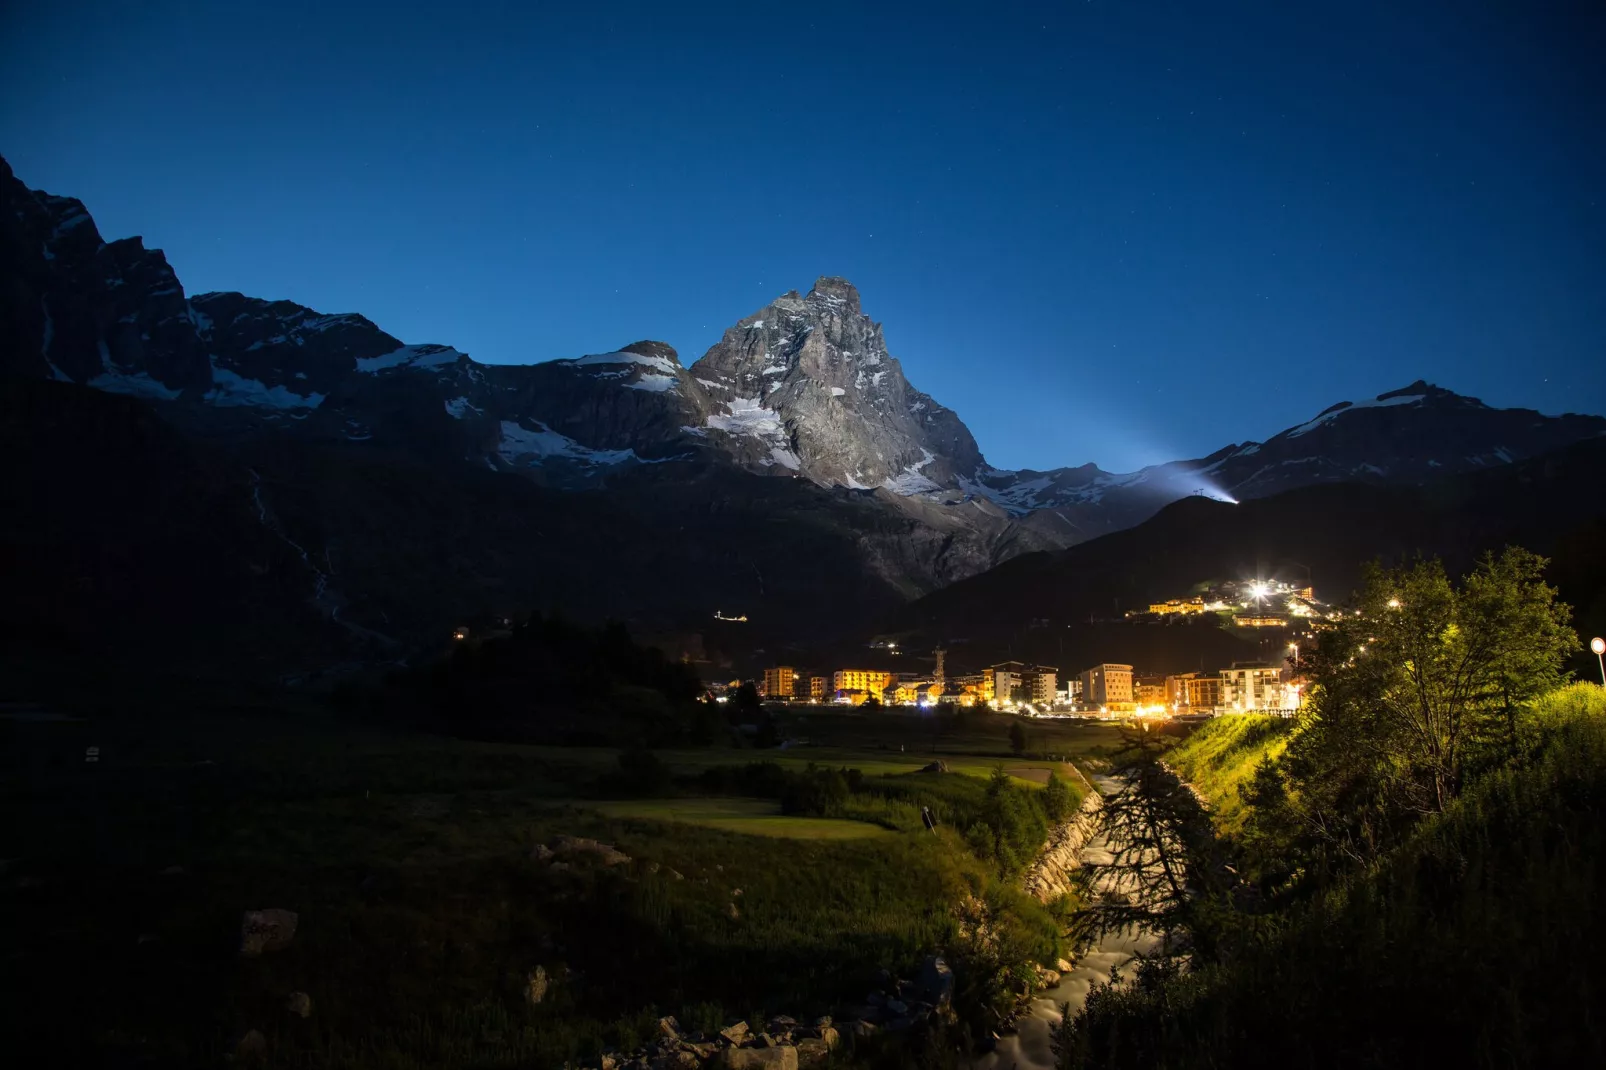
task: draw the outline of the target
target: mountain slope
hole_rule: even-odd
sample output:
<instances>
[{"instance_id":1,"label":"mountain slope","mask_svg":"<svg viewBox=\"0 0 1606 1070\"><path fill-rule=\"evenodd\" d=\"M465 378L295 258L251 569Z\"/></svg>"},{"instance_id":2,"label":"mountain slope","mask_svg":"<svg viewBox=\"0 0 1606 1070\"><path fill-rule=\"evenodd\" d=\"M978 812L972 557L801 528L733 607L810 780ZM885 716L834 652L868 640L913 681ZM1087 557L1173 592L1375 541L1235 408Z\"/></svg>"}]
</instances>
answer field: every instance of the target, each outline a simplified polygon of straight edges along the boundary
<instances>
[{"instance_id":1,"label":"mountain slope","mask_svg":"<svg viewBox=\"0 0 1606 1070\"><path fill-rule=\"evenodd\" d=\"M485 365L444 344L407 344L365 318L222 291L189 296L164 256L135 238L105 243L81 202L28 189L0 159L0 370L21 382L130 398L110 427L156 414L204 467L221 511L244 509L258 530L227 528L194 560L253 561L264 536L292 555L275 580L355 651L326 649L330 660L433 638L476 610L564 607L583 616L623 615L650 629L696 628L720 608L750 613L755 634L852 629L897 605L1026 553L1063 547L1134 524L1196 489L1241 499L1291 486L1354 478L1397 484L1519 459L1606 430L1606 420L1494 409L1424 384L1370 403L1338 407L1265 443L1229 447L1210 456L1117 476L1088 465L1040 473L993 470L958 416L912 386L849 282L823 276L806 296L788 293L738 323L688 369L669 345L647 340L587 356L525 365ZM101 420L94 398L22 404L19 444L71 436L71 420ZM109 495L104 513L72 534L84 544L117 527L163 529L150 496ZM94 476L42 460L61 492L99 493ZM179 487L199 481L187 461L167 465ZM30 579L43 612L52 580L49 569ZM89 428L82 441L113 453L116 439ZM112 471L144 452L106 460Z\"/></svg>"},{"instance_id":2,"label":"mountain slope","mask_svg":"<svg viewBox=\"0 0 1606 1070\"><path fill-rule=\"evenodd\" d=\"M1606 460L1606 439L1594 438L1529 461L1436 480L1419 487L1341 482L1304 487L1234 505L1197 496L1174 502L1144 524L1063 550L1019 556L982 575L960 581L910 604L893 616L892 627L921 629L935 638L1015 635L1023 620L1044 620L1059 628L1184 595L1201 581L1267 578L1310 581L1327 600L1341 600L1356 586L1363 563L1376 558L1399 561L1419 553L1443 556L1451 570L1464 568L1476 554L1513 542L1558 557L1552 573L1568 581L1562 594L1586 611L1600 599L1601 572L1586 565L1600 549L1599 531L1606 514L1606 485L1597 476Z\"/></svg>"}]
</instances>

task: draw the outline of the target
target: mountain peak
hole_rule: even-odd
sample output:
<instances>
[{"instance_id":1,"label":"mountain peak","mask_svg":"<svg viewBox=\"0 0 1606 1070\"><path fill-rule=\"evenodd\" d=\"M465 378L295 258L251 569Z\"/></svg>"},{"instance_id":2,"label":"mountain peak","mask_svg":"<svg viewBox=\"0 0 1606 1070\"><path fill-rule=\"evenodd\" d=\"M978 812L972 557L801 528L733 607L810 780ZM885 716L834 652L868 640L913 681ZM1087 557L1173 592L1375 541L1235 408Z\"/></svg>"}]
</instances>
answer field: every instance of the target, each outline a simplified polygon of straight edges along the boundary
<instances>
[{"instance_id":1,"label":"mountain peak","mask_svg":"<svg viewBox=\"0 0 1606 1070\"><path fill-rule=\"evenodd\" d=\"M622 347L619 352L630 353L642 356L666 359L679 367L680 363L677 351L667 343L654 340L641 340Z\"/></svg>"},{"instance_id":2,"label":"mountain peak","mask_svg":"<svg viewBox=\"0 0 1606 1070\"><path fill-rule=\"evenodd\" d=\"M812 300L821 300L833 304L842 303L853 313L857 314L861 312L860 296L856 287L847 279L836 276L821 276L816 281L808 296Z\"/></svg>"}]
</instances>

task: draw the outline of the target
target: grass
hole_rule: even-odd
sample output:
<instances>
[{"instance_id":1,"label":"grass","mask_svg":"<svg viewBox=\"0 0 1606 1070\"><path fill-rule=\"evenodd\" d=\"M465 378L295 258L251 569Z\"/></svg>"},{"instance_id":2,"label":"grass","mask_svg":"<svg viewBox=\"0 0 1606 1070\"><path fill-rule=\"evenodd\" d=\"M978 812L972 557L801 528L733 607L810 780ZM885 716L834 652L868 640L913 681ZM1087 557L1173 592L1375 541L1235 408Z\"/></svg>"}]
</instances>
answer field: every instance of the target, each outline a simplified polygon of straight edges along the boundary
<instances>
[{"instance_id":1,"label":"grass","mask_svg":"<svg viewBox=\"0 0 1606 1070\"><path fill-rule=\"evenodd\" d=\"M878 822L780 815L774 802L750 799L590 800L601 775L618 770L618 750L476 743L332 722L312 709L281 717L214 709L8 728L11 764L0 770L0 911L26 922L0 932L0 957L29 985L0 1006L0 1029L22 1049L54 1052L60 1065L219 1065L241 1032L258 1028L268 1037L269 1065L363 1068L556 1066L645 1038L660 1012L748 1018L758 1012L833 1013L837 999L862 997L882 968L906 975L931 948L959 946L954 904L993 889L996 874L969 852L955 827L925 835L906 784L937 804L972 805L999 762L1027 782L1060 764L1009 756L1004 728L943 742L941 755L960 776L915 775L932 758L888 733L913 721L786 752L724 747L662 754L677 773L758 760L864 768L868 782L892 785ZM561 833L599 838L632 856L631 866L558 872L531 860L532 847ZM234 955L241 912L269 906L297 910L302 922L288 950L248 961ZM1051 946L1058 929L1036 903L1009 901L1017 924ZM533 1008L520 999L521 982L537 964L558 980L547 1003ZM305 1023L283 1012L290 991L310 993L315 1013ZM100 745L102 762L86 767L82 748Z\"/></svg>"},{"instance_id":2,"label":"grass","mask_svg":"<svg viewBox=\"0 0 1606 1070\"><path fill-rule=\"evenodd\" d=\"M1247 815L1241 792L1262 760L1276 757L1283 752L1296 722L1292 719L1256 714L1231 714L1217 717L1203 724L1181 742L1166 752L1165 761L1186 781L1193 785L1207 800L1217 829L1228 836L1238 831Z\"/></svg>"},{"instance_id":3,"label":"grass","mask_svg":"<svg viewBox=\"0 0 1606 1070\"><path fill-rule=\"evenodd\" d=\"M1601 1027L1601 993L1606 990L1606 929L1598 905L1606 887L1606 695L1599 686L1575 683L1536 703L1521 761L1478 779L1441 814L1430 815L1402 845L1333 888L1296 903L1275 920L1251 919L1220 961L1192 968L1163 985L1131 986L1090 1002L1062 1066L1111 1068L1287 1065L1306 1067L1399 1066L1532 1067L1606 1065L1606 1034Z\"/></svg>"},{"instance_id":4,"label":"grass","mask_svg":"<svg viewBox=\"0 0 1606 1070\"><path fill-rule=\"evenodd\" d=\"M861 821L782 815L779 803L772 800L740 798L679 798L675 799L604 801L584 804L587 808L612 818L691 824L740 834L802 840L848 840L890 835L887 829Z\"/></svg>"}]
</instances>

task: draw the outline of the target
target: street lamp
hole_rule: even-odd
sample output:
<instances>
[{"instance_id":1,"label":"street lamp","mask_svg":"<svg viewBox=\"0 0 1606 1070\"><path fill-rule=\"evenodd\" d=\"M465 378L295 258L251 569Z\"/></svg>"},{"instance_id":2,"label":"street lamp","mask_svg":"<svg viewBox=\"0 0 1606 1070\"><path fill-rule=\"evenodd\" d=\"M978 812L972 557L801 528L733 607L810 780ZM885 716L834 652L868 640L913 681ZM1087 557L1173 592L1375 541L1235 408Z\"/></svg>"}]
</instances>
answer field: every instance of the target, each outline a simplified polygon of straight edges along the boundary
<instances>
[{"instance_id":1,"label":"street lamp","mask_svg":"<svg viewBox=\"0 0 1606 1070\"><path fill-rule=\"evenodd\" d=\"M1606 639L1596 637L1591 640L1590 648L1597 656L1598 665L1601 667L1602 683L1603 688L1606 688L1606 660L1603 660L1603 654L1606 654Z\"/></svg>"}]
</instances>

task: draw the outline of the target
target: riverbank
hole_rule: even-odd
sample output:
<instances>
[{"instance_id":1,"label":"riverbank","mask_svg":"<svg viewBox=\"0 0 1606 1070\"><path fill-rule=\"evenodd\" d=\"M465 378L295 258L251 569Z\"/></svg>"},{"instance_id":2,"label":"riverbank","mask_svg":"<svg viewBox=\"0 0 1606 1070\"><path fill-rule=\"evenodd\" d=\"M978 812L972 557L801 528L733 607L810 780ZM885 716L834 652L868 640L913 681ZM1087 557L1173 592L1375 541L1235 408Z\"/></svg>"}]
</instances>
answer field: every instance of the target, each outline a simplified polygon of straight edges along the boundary
<instances>
[{"instance_id":1,"label":"riverbank","mask_svg":"<svg viewBox=\"0 0 1606 1070\"><path fill-rule=\"evenodd\" d=\"M1055 983L1031 996L1012 1033L1000 1038L993 1049L975 1062L975 1070L1053 1070L1058 1063L1052 1042L1067 1014L1075 1016L1095 986L1126 978L1133 960L1154 950L1161 940L1157 934L1129 929L1103 935L1092 947L1082 950ZM1079 870L1092 867L1107 868L1113 863L1113 850L1103 830L1103 796L1123 790L1122 780L1109 776L1094 776L1095 791L1089 793L1075 816L1057 828L1046 850L1026 876L1027 888L1041 898L1044 893L1055 895L1072 890ZM1096 876L1093 888L1102 893L1115 891L1113 873Z\"/></svg>"}]
</instances>

